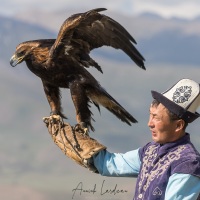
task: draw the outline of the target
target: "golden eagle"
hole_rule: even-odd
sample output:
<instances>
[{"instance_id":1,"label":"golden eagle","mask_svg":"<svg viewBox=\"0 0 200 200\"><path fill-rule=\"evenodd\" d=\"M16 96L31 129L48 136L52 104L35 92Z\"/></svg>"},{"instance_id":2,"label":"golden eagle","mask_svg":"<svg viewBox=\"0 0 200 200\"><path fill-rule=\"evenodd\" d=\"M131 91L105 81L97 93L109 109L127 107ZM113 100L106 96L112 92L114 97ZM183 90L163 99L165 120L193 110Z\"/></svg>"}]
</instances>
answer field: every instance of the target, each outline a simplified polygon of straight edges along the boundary
<instances>
[{"instance_id":1,"label":"golden eagle","mask_svg":"<svg viewBox=\"0 0 200 200\"><path fill-rule=\"evenodd\" d=\"M136 43L132 36L120 24L109 17L98 12L106 10L105 8L97 8L84 13L75 14L65 20L61 27L56 39L42 39L23 42L16 47L16 50L10 61L11 66L15 66L24 61L31 72L41 78L47 99L51 108L51 114L57 114L65 118L67 117L62 113L60 88L69 88L76 111L76 117L78 124L82 128L90 129L94 131L94 129L91 123L92 113L90 110L90 103L94 103L100 111L99 105L100 105L106 108L117 117L128 124L137 122L132 115L127 112L120 104L103 89L97 80L85 69L91 66L102 72L101 68L96 61L92 59L89 54L91 50L105 45L110 46L116 49L120 49L126 53L137 65L143 69L145 69L143 57L134 46L133 43Z\"/></svg>"}]
</instances>

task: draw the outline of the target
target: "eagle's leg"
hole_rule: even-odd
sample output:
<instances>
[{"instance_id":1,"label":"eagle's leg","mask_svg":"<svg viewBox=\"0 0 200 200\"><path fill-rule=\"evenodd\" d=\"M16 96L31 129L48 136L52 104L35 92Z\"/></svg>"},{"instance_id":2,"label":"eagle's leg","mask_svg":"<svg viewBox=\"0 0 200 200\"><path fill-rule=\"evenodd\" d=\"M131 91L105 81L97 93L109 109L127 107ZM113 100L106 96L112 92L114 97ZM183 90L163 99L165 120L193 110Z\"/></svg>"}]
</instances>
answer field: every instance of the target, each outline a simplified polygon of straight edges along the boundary
<instances>
[{"instance_id":1,"label":"eagle's leg","mask_svg":"<svg viewBox=\"0 0 200 200\"><path fill-rule=\"evenodd\" d=\"M50 115L59 115L63 118L67 118L66 117L62 112L61 102L60 97L61 97L59 88L49 84L43 81L44 93L45 91L46 96L50 106L51 110Z\"/></svg>"},{"instance_id":2,"label":"eagle's leg","mask_svg":"<svg viewBox=\"0 0 200 200\"><path fill-rule=\"evenodd\" d=\"M77 129L82 129L84 133L84 134L88 134L89 130L89 128L94 131L94 129L91 124L91 112L89 109L89 104L88 106L89 100L87 96L84 87L77 81L73 81L70 85L70 89L72 100L74 104L76 111L76 119L78 123L75 127Z\"/></svg>"}]
</instances>

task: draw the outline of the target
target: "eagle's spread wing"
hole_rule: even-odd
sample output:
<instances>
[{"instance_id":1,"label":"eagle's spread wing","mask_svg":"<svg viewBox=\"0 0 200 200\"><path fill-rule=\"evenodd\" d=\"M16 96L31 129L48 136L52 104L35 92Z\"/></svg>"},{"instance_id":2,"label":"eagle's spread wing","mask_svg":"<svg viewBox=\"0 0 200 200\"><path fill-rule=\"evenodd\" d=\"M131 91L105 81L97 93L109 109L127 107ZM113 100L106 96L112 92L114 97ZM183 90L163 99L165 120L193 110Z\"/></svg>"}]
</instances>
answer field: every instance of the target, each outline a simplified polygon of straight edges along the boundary
<instances>
[{"instance_id":1,"label":"eagle's spread wing","mask_svg":"<svg viewBox=\"0 0 200 200\"><path fill-rule=\"evenodd\" d=\"M62 25L59 32L56 40L50 51L50 59L55 59L60 56L67 55L73 56L85 67L93 66L102 71L100 67L89 55L90 51L94 49L105 45L110 46L116 49L120 49L124 51L137 65L143 69L145 69L144 62L145 59L143 57L135 47L132 43L136 43L133 37L128 33L126 29L117 22L105 15L99 14L100 10L101 11L107 10L104 8L100 8L98 9L94 9L87 12L73 15L66 20Z\"/></svg>"}]
</instances>

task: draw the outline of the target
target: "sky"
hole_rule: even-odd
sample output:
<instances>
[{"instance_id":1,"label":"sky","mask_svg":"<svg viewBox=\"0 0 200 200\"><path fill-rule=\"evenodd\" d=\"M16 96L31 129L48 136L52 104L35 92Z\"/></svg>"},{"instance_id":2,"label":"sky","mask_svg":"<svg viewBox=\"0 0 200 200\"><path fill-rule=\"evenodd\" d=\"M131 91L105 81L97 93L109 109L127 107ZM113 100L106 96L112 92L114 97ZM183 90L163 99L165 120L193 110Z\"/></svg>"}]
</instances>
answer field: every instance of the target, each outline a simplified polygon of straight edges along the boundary
<instances>
[{"instance_id":1,"label":"sky","mask_svg":"<svg viewBox=\"0 0 200 200\"><path fill-rule=\"evenodd\" d=\"M35 9L40 9L46 11L57 11L61 9L67 8L74 9L92 8L101 7L105 7L110 10L120 12L124 14L131 15L129 14L135 15L139 14L143 12L152 12L160 15L166 18L175 17L191 19L200 16L200 0L99 0L101 1L93 0L35 0L1 0L0 13L7 16L11 15L28 10Z\"/></svg>"}]
</instances>

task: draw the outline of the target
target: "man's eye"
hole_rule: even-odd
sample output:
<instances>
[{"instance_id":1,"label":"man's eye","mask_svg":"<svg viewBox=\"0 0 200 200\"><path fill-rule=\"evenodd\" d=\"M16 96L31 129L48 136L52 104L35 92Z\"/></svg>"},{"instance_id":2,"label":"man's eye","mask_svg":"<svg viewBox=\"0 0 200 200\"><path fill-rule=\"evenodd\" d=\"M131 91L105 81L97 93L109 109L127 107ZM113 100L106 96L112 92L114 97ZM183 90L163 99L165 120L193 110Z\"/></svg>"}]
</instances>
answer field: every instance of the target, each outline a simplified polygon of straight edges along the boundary
<instances>
[{"instance_id":1,"label":"man's eye","mask_svg":"<svg viewBox=\"0 0 200 200\"><path fill-rule=\"evenodd\" d=\"M156 116L152 117L156 120L160 120L160 117Z\"/></svg>"},{"instance_id":2,"label":"man's eye","mask_svg":"<svg viewBox=\"0 0 200 200\"><path fill-rule=\"evenodd\" d=\"M158 117L157 116L156 120L159 121L162 119Z\"/></svg>"}]
</instances>

